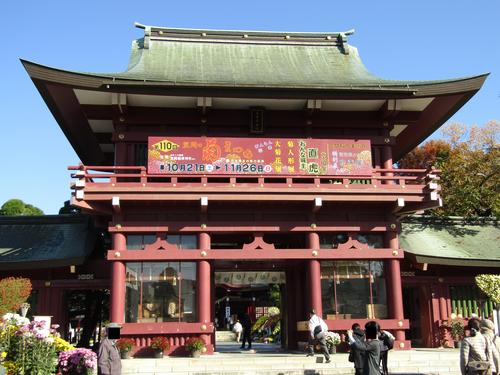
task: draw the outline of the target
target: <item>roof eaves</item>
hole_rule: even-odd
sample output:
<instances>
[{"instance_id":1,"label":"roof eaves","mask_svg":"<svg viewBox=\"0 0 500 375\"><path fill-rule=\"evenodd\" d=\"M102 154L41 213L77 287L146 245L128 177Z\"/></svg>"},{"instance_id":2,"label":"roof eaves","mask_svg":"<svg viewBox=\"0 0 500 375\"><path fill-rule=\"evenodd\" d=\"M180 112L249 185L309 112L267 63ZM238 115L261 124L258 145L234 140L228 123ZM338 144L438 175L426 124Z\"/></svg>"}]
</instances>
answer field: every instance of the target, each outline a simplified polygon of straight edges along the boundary
<instances>
[{"instance_id":1,"label":"roof eaves","mask_svg":"<svg viewBox=\"0 0 500 375\"><path fill-rule=\"evenodd\" d=\"M431 257L431 256L417 254L405 249L405 252L412 253L414 256L417 263L424 263L440 265L457 266L480 267L488 267L495 268L500 267L500 259L484 259L462 258Z\"/></svg>"}]
</instances>

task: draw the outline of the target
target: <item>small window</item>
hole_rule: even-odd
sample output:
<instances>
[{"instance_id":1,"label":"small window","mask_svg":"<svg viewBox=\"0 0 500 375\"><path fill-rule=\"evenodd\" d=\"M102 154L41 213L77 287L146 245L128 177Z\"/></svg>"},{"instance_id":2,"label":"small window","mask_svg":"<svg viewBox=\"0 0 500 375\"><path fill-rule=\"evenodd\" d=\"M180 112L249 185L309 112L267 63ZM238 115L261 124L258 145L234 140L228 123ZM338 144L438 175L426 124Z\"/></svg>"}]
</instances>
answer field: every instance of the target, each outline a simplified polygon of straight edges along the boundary
<instances>
[{"instance_id":1,"label":"small window","mask_svg":"<svg viewBox=\"0 0 500 375\"><path fill-rule=\"evenodd\" d=\"M130 250L142 250L146 247L144 246L156 242L157 237L156 234L130 234L132 235L127 235L127 249Z\"/></svg>"}]
</instances>

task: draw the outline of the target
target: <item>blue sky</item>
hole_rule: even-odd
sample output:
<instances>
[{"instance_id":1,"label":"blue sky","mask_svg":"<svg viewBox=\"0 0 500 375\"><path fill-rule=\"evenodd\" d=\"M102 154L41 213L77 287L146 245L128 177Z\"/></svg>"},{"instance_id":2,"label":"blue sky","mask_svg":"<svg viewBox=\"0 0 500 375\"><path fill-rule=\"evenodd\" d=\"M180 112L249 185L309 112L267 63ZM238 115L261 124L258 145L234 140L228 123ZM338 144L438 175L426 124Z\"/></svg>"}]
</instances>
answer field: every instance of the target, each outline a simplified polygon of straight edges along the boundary
<instances>
[{"instance_id":1,"label":"blue sky","mask_svg":"<svg viewBox=\"0 0 500 375\"><path fill-rule=\"evenodd\" d=\"M330 1L255 0L251 1L152 1L144 2L123 0L49 1L28 0L3 2L1 6L3 42L0 48L0 124L2 131L0 137L0 204L11 198L18 198L39 207L47 213L56 213L70 194L68 165L78 165L78 159L20 63L20 57L46 65L72 70L99 72L121 71L126 69L131 41L142 36L143 30L133 28L133 22L169 27L295 31L342 31L355 28L357 33L349 37L349 43L357 47L365 64L371 72L383 78L396 79L439 79L468 76L488 72L492 72L482 90L449 121L482 124L492 119L500 119L500 1L427 0L411 1L402 0Z\"/></svg>"}]
</instances>

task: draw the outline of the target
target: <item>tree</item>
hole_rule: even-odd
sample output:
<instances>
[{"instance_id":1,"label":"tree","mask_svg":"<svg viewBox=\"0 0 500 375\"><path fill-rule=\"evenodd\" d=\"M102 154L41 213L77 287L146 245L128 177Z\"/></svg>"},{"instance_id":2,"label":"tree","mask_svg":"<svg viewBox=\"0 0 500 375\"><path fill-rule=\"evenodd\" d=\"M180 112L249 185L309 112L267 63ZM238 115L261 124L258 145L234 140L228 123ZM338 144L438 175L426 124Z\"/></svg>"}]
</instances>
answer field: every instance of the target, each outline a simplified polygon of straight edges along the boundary
<instances>
[{"instance_id":1,"label":"tree","mask_svg":"<svg viewBox=\"0 0 500 375\"><path fill-rule=\"evenodd\" d=\"M13 312L17 311L20 307L22 303L26 302L31 293L32 287L31 281L26 278L19 278L10 277L0 280L0 316L8 312Z\"/></svg>"},{"instance_id":2,"label":"tree","mask_svg":"<svg viewBox=\"0 0 500 375\"><path fill-rule=\"evenodd\" d=\"M475 277L475 281L477 285L486 296L488 296L495 305L497 309L500 307L500 275L484 274L480 274Z\"/></svg>"},{"instance_id":3,"label":"tree","mask_svg":"<svg viewBox=\"0 0 500 375\"><path fill-rule=\"evenodd\" d=\"M484 294L490 298L494 305L496 311L492 312L498 315L493 319L498 329L500 314L500 275L486 274L480 274L475 277L475 282L478 287Z\"/></svg>"},{"instance_id":4,"label":"tree","mask_svg":"<svg viewBox=\"0 0 500 375\"><path fill-rule=\"evenodd\" d=\"M500 216L500 148L499 144L500 130L500 123L496 121L491 121L483 126L468 126L461 124L451 124L443 129L444 140L430 141L418 147L398 162L399 168L426 168L434 166L442 170L440 185L442 189L443 203L443 208L435 210L434 214L446 216L462 216L466 217L477 216Z\"/></svg>"},{"instance_id":5,"label":"tree","mask_svg":"<svg viewBox=\"0 0 500 375\"><path fill-rule=\"evenodd\" d=\"M30 204L25 204L22 200L18 199L10 199L3 204L0 209L0 215L9 216L31 216L44 215L44 212L40 209Z\"/></svg>"},{"instance_id":6,"label":"tree","mask_svg":"<svg viewBox=\"0 0 500 375\"><path fill-rule=\"evenodd\" d=\"M430 140L421 146L416 148L406 155L398 164L399 168L406 169L419 169L423 168L427 169L431 167L441 168L444 161L448 159L451 151L451 145L444 140Z\"/></svg>"}]
</instances>

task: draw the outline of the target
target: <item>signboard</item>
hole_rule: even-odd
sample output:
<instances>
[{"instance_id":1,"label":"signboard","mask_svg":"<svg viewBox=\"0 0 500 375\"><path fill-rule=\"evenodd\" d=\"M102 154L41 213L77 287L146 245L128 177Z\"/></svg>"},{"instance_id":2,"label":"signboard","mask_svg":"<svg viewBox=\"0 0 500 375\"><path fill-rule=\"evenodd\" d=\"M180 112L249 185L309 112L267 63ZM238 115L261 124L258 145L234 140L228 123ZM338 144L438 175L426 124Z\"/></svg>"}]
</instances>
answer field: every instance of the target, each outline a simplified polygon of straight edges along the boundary
<instances>
[{"instance_id":1,"label":"signboard","mask_svg":"<svg viewBox=\"0 0 500 375\"><path fill-rule=\"evenodd\" d=\"M270 284L284 284L286 278L284 272L270 272L264 271L260 272L244 271L235 271L231 272L215 272L215 284L241 285Z\"/></svg>"},{"instance_id":2,"label":"signboard","mask_svg":"<svg viewBox=\"0 0 500 375\"><path fill-rule=\"evenodd\" d=\"M372 169L370 140L320 139L264 138L186 137L148 137L148 174L193 174L216 175L267 175L272 176L293 175L370 175Z\"/></svg>"}]
</instances>

